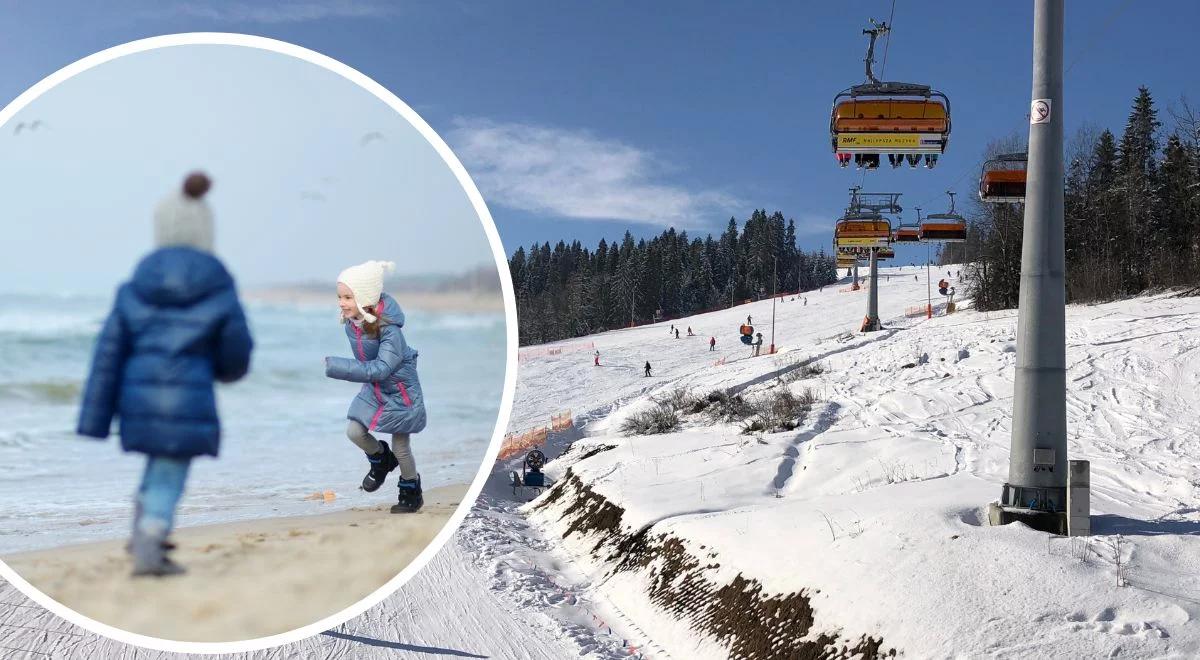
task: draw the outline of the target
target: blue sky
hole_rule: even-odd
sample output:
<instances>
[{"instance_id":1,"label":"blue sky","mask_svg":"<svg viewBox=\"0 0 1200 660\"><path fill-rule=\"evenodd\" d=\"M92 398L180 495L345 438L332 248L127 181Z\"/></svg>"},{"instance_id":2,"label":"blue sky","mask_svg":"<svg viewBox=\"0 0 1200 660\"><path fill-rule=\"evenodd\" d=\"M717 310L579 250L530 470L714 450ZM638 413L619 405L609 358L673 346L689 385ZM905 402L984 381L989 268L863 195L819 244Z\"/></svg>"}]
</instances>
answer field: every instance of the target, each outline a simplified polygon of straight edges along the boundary
<instances>
[{"instance_id":1,"label":"blue sky","mask_svg":"<svg viewBox=\"0 0 1200 660\"><path fill-rule=\"evenodd\" d=\"M90 292L109 289L152 244L152 211L159 198L177 190L185 173L198 167L211 174L215 185L207 197L216 219L216 249L243 285L333 281L341 269L369 258L396 261L398 274L461 272L492 260L492 253L473 206L450 169L413 125L378 98L337 74L303 60L270 51L234 45L184 45L144 51L102 63L55 86L20 111L0 135L0 203L6 223L4 267L24 277L3 282L6 290Z\"/></svg>"},{"instance_id":2,"label":"blue sky","mask_svg":"<svg viewBox=\"0 0 1200 660\"><path fill-rule=\"evenodd\" d=\"M135 38L182 31L240 31L290 41L340 60L377 80L410 105L451 144L481 187L508 251L535 241L578 238L592 246L600 237L617 238L627 229L648 236L669 225L718 232L731 215L744 219L756 206L781 211L801 227L801 244L810 248L828 245L833 220L845 204L846 189L864 179L860 171L837 169L827 142L828 112L834 93L861 80L867 18L887 19L891 1L727 4L664 2L380 3L350 0L330 3L107 3L102 10L89 3L21 4L8 8L0 54L7 66L0 94L7 101L43 76L84 55ZM884 78L930 84L951 96L955 132L936 170L886 169L866 174L866 189L904 192L903 205L941 211L949 186L959 192L960 210L973 192L981 155L990 140L1027 133L1026 114L1030 97L1032 2L897 2ZM1190 40L1167 28L1197 23L1200 3L1186 0L1139 3L1129 0L1067 2L1065 100L1055 111L1065 118L1068 137L1083 122L1120 133L1138 85L1150 86L1167 125L1167 107L1184 95L1200 104L1200 84ZM898 260L916 260L924 248L903 247Z\"/></svg>"}]
</instances>

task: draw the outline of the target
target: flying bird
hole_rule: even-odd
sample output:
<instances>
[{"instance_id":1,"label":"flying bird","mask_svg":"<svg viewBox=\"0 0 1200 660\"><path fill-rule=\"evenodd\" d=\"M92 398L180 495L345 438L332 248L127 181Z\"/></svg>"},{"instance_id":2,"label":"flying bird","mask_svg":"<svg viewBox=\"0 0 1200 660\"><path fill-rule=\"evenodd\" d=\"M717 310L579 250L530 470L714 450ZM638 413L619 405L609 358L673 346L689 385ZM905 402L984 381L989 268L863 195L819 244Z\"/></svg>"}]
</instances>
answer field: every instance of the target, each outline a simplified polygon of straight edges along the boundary
<instances>
[{"instance_id":1,"label":"flying bird","mask_svg":"<svg viewBox=\"0 0 1200 660\"><path fill-rule=\"evenodd\" d=\"M27 129L33 131L38 129L45 125L43 121L39 120L34 120L31 122L19 122L14 128L14 135L18 135L23 129Z\"/></svg>"},{"instance_id":2,"label":"flying bird","mask_svg":"<svg viewBox=\"0 0 1200 660\"><path fill-rule=\"evenodd\" d=\"M387 139L381 132L373 131L363 135L360 139L360 147L365 147L370 143L377 140L382 141Z\"/></svg>"},{"instance_id":3,"label":"flying bird","mask_svg":"<svg viewBox=\"0 0 1200 660\"><path fill-rule=\"evenodd\" d=\"M326 197L319 192L310 190L303 190L300 194L300 198L307 201L323 202L326 201Z\"/></svg>"}]
</instances>

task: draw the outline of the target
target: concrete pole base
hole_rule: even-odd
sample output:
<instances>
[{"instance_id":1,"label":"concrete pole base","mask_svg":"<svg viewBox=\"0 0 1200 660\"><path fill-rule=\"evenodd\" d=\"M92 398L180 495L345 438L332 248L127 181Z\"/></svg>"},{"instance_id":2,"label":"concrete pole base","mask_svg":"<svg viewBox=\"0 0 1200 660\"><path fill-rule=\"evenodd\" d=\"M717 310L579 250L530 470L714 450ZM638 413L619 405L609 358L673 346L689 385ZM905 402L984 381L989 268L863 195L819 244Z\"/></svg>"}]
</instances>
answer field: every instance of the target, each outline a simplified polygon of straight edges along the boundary
<instances>
[{"instance_id":1,"label":"concrete pole base","mask_svg":"<svg viewBox=\"0 0 1200 660\"><path fill-rule=\"evenodd\" d=\"M993 526L1005 525L1015 522L1020 522L1035 530L1058 535L1068 535L1068 520L1066 512L1051 512L1002 506L997 502L991 502L988 508L988 516L989 524Z\"/></svg>"},{"instance_id":2,"label":"concrete pole base","mask_svg":"<svg viewBox=\"0 0 1200 660\"><path fill-rule=\"evenodd\" d=\"M869 317L865 317L860 332L868 332L881 331L883 328L878 317L873 318Z\"/></svg>"}]
</instances>

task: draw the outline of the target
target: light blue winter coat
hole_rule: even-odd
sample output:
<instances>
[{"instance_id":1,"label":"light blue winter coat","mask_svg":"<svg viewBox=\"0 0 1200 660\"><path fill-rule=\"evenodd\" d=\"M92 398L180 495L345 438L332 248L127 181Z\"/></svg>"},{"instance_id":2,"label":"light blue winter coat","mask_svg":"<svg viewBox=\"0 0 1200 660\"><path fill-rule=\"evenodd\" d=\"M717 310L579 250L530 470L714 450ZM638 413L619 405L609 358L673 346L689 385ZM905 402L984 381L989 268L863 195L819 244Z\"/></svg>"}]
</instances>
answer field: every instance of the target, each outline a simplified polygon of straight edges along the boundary
<instances>
[{"instance_id":1,"label":"light blue winter coat","mask_svg":"<svg viewBox=\"0 0 1200 660\"><path fill-rule=\"evenodd\" d=\"M405 316L396 301L389 294L383 294L376 308L375 314L386 320L377 338L372 338L361 328L347 321L344 325L355 359L331 357L325 359L327 377L364 384L351 404L346 418L358 421L370 430L386 433L417 433L425 428L426 418L423 396L417 373L417 351L406 343L402 332Z\"/></svg>"}]
</instances>

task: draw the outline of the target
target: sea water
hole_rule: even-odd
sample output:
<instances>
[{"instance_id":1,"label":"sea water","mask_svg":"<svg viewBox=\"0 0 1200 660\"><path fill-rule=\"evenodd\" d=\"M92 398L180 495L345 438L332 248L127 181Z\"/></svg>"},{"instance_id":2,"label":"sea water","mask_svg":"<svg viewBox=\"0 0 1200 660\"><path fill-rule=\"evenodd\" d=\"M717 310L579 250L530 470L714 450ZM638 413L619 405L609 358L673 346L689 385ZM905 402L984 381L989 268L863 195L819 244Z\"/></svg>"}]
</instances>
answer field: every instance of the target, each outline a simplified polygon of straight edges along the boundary
<instances>
[{"instance_id":1,"label":"sea water","mask_svg":"<svg viewBox=\"0 0 1200 660\"><path fill-rule=\"evenodd\" d=\"M332 296L329 306L246 303L246 312L255 343L250 373L238 383L216 386L222 429L220 457L194 460L176 525L187 526L257 518L310 514L394 502L398 470L391 473L385 486L370 495L358 488L369 466L364 456L345 436L347 410L360 385L324 377L324 356L352 357ZM0 294L0 554L125 536L130 528L133 496L144 468L145 455L121 452L116 431L105 442L75 435L81 393L97 335L110 308L111 298L64 295L53 300ZM419 351L418 369L428 414L427 429L412 437L412 447L425 489L473 481L495 430L506 366L504 314L406 310L405 340ZM334 501L305 499L328 490L335 492Z\"/></svg>"}]
</instances>

